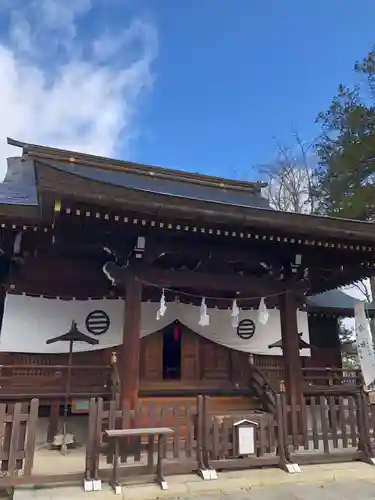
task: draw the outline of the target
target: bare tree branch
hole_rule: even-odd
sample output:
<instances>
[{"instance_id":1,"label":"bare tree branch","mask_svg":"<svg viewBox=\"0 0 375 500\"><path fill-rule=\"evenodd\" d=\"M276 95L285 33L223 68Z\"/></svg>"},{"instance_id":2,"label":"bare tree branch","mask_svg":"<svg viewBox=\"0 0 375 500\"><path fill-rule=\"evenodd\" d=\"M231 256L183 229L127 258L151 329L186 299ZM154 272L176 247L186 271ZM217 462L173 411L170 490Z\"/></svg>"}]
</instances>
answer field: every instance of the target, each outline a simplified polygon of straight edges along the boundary
<instances>
[{"instance_id":1,"label":"bare tree branch","mask_svg":"<svg viewBox=\"0 0 375 500\"><path fill-rule=\"evenodd\" d=\"M318 185L315 175L316 169L315 161L316 161L313 151L316 140L309 143L305 143L297 131L293 130L292 134L295 146L294 150L274 138L276 153L275 159L272 163L258 167L258 171L262 174L268 184L267 191L268 199L271 207L277 210L290 212L294 212L312 214L318 211L321 205L321 197L319 196ZM370 289L365 282L358 282L353 284L350 288L356 288L367 302L371 302L373 295L375 298L375 279L370 280ZM372 329L375 342L375 321Z\"/></svg>"},{"instance_id":2,"label":"bare tree branch","mask_svg":"<svg viewBox=\"0 0 375 500\"><path fill-rule=\"evenodd\" d=\"M310 152L314 142L306 145L298 134L295 130L293 136L297 147L295 151L283 144L275 137L274 142L276 149L276 159L270 164L258 166L258 169L265 178L268 183L268 200L273 209L284 211L306 213L314 213L316 206L316 192L314 178L314 157Z\"/></svg>"},{"instance_id":3,"label":"bare tree branch","mask_svg":"<svg viewBox=\"0 0 375 500\"><path fill-rule=\"evenodd\" d=\"M350 288L354 288L358 290L367 302L371 302L372 301L372 297L371 292L368 287L364 281L358 281L347 287L345 287L346 289Z\"/></svg>"}]
</instances>

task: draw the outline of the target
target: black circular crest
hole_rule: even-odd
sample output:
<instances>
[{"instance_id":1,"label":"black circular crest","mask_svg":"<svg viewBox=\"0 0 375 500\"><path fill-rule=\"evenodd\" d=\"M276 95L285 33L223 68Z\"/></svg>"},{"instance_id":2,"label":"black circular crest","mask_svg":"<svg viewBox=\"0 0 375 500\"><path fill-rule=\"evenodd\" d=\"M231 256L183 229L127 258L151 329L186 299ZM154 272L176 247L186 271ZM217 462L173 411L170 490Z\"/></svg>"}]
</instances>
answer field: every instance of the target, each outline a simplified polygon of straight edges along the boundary
<instances>
[{"instance_id":1,"label":"black circular crest","mask_svg":"<svg viewBox=\"0 0 375 500\"><path fill-rule=\"evenodd\" d=\"M107 332L109 328L110 324L110 319L108 315L105 311L101 310L96 310L89 313L86 319L85 323L87 331L91 334L96 335L101 335Z\"/></svg>"},{"instance_id":2,"label":"black circular crest","mask_svg":"<svg viewBox=\"0 0 375 500\"><path fill-rule=\"evenodd\" d=\"M241 339L245 340L249 340L254 336L255 332L255 322L251 319L244 319L239 322L239 323L237 327L237 334Z\"/></svg>"}]
</instances>

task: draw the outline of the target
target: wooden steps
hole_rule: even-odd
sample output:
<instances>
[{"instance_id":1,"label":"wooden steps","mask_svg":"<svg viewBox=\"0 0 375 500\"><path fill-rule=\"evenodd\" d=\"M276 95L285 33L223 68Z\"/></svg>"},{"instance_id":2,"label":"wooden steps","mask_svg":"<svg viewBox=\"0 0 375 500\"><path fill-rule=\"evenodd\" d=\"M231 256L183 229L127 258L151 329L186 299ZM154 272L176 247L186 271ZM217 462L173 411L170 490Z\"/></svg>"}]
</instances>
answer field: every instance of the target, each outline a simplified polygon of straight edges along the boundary
<instances>
[{"instance_id":1,"label":"wooden steps","mask_svg":"<svg viewBox=\"0 0 375 500\"><path fill-rule=\"evenodd\" d=\"M199 394L206 395L214 395L220 397L222 394L235 396L243 394L247 389L247 387L235 388L231 382L227 379L220 380L216 379L208 380L185 381L179 380L145 381L141 379L139 389L139 394L141 398L170 397L182 397L195 397Z\"/></svg>"},{"instance_id":2,"label":"wooden steps","mask_svg":"<svg viewBox=\"0 0 375 500\"><path fill-rule=\"evenodd\" d=\"M196 409L197 397L149 397L140 399L142 410L142 417L139 425L143 427L154 426L165 426L176 427L176 417L178 416L177 420L179 428L180 435L184 435L186 427L186 418L193 418L196 413ZM239 396L218 397L209 397L208 402L209 406L208 411L211 413L223 414L237 412L250 412L263 409L260 401L253 397Z\"/></svg>"},{"instance_id":3,"label":"wooden steps","mask_svg":"<svg viewBox=\"0 0 375 500\"><path fill-rule=\"evenodd\" d=\"M254 410L261 409L261 404L259 400L254 397L240 396L231 396L229 397L213 397L209 398L209 403L210 411L214 411L223 412L228 411L232 412L237 411L241 411Z\"/></svg>"},{"instance_id":4,"label":"wooden steps","mask_svg":"<svg viewBox=\"0 0 375 500\"><path fill-rule=\"evenodd\" d=\"M261 404L258 398L247 396L213 396L208 398L210 409L210 411L217 411L221 412L230 411L239 411L261 409ZM188 396L189 397L144 397L139 400L142 407L146 407L150 405L154 406L157 414L162 408L166 409L163 411L170 411L178 406L183 409L186 408L194 409L196 406L197 398Z\"/></svg>"},{"instance_id":5,"label":"wooden steps","mask_svg":"<svg viewBox=\"0 0 375 500\"><path fill-rule=\"evenodd\" d=\"M177 437L184 439L187 433L187 422L190 418L192 426L195 418L196 412L197 397L192 397L146 397L140 398L140 404L142 408L142 414L141 421L137 424L142 427L165 426L170 427L174 429ZM238 396L213 396L208 399L208 411L217 415L230 414L237 412L249 413L262 409L261 402L254 397ZM168 442L172 441L174 437L169 437Z\"/></svg>"},{"instance_id":6,"label":"wooden steps","mask_svg":"<svg viewBox=\"0 0 375 500\"><path fill-rule=\"evenodd\" d=\"M261 403L264 410L271 413L275 413L276 407L276 393L274 388L263 372L253 365L252 365L250 370L251 384L251 388L256 397L258 398Z\"/></svg>"}]
</instances>

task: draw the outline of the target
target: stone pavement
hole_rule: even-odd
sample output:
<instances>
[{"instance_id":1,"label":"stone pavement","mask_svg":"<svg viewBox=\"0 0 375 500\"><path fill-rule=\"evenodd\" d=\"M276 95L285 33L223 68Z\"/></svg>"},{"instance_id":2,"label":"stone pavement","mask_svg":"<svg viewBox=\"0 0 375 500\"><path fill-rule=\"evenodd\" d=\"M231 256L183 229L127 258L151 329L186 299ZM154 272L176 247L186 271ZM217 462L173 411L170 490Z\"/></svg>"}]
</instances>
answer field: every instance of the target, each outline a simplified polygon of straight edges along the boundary
<instances>
[{"instance_id":1,"label":"stone pavement","mask_svg":"<svg viewBox=\"0 0 375 500\"><path fill-rule=\"evenodd\" d=\"M246 492L245 491L228 494L224 493L219 493L194 496L182 497L178 500L262 500L358 500L366 500L375 499L375 482L361 481L357 480L352 483L330 483L323 485L282 485L279 487L273 487L255 488Z\"/></svg>"},{"instance_id":2,"label":"stone pavement","mask_svg":"<svg viewBox=\"0 0 375 500\"><path fill-rule=\"evenodd\" d=\"M300 474L289 475L279 469L256 469L244 471L235 471L222 473L217 481L203 481L195 475L176 476L168 477L169 490L161 491L159 487L153 484L129 484L123 488L122 499L137 500L152 500L156 499L183 500L310 500L366 500L375 499L375 467L359 462L304 466ZM84 493L81 487L76 486L32 489L20 488L15 491L14 500L114 500L116 497L106 484L100 492Z\"/></svg>"}]
</instances>

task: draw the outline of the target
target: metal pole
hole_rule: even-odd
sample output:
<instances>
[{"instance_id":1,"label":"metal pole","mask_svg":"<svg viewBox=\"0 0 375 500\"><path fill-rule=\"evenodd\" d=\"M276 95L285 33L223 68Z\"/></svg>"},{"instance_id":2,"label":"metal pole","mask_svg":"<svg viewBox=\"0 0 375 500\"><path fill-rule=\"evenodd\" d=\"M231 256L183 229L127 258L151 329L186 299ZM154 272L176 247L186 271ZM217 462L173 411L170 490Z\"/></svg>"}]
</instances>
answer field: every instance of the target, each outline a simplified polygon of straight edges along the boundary
<instances>
[{"instance_id":1,"label":"metal pole","mask_svg":"<svg viewBox=\"0 0 375 500\"><path fill-rule=\"evenodd\" d=\"M73 344L73 340L69 340L69 351L68 360L67 373L65 391L64 409L63 414L63 438L61 450L64 455L67 451L66 439L67 429L67 423L69 403L69 398L71 386L71 374L72 364Z\"/></svg>"}]
</instances>

